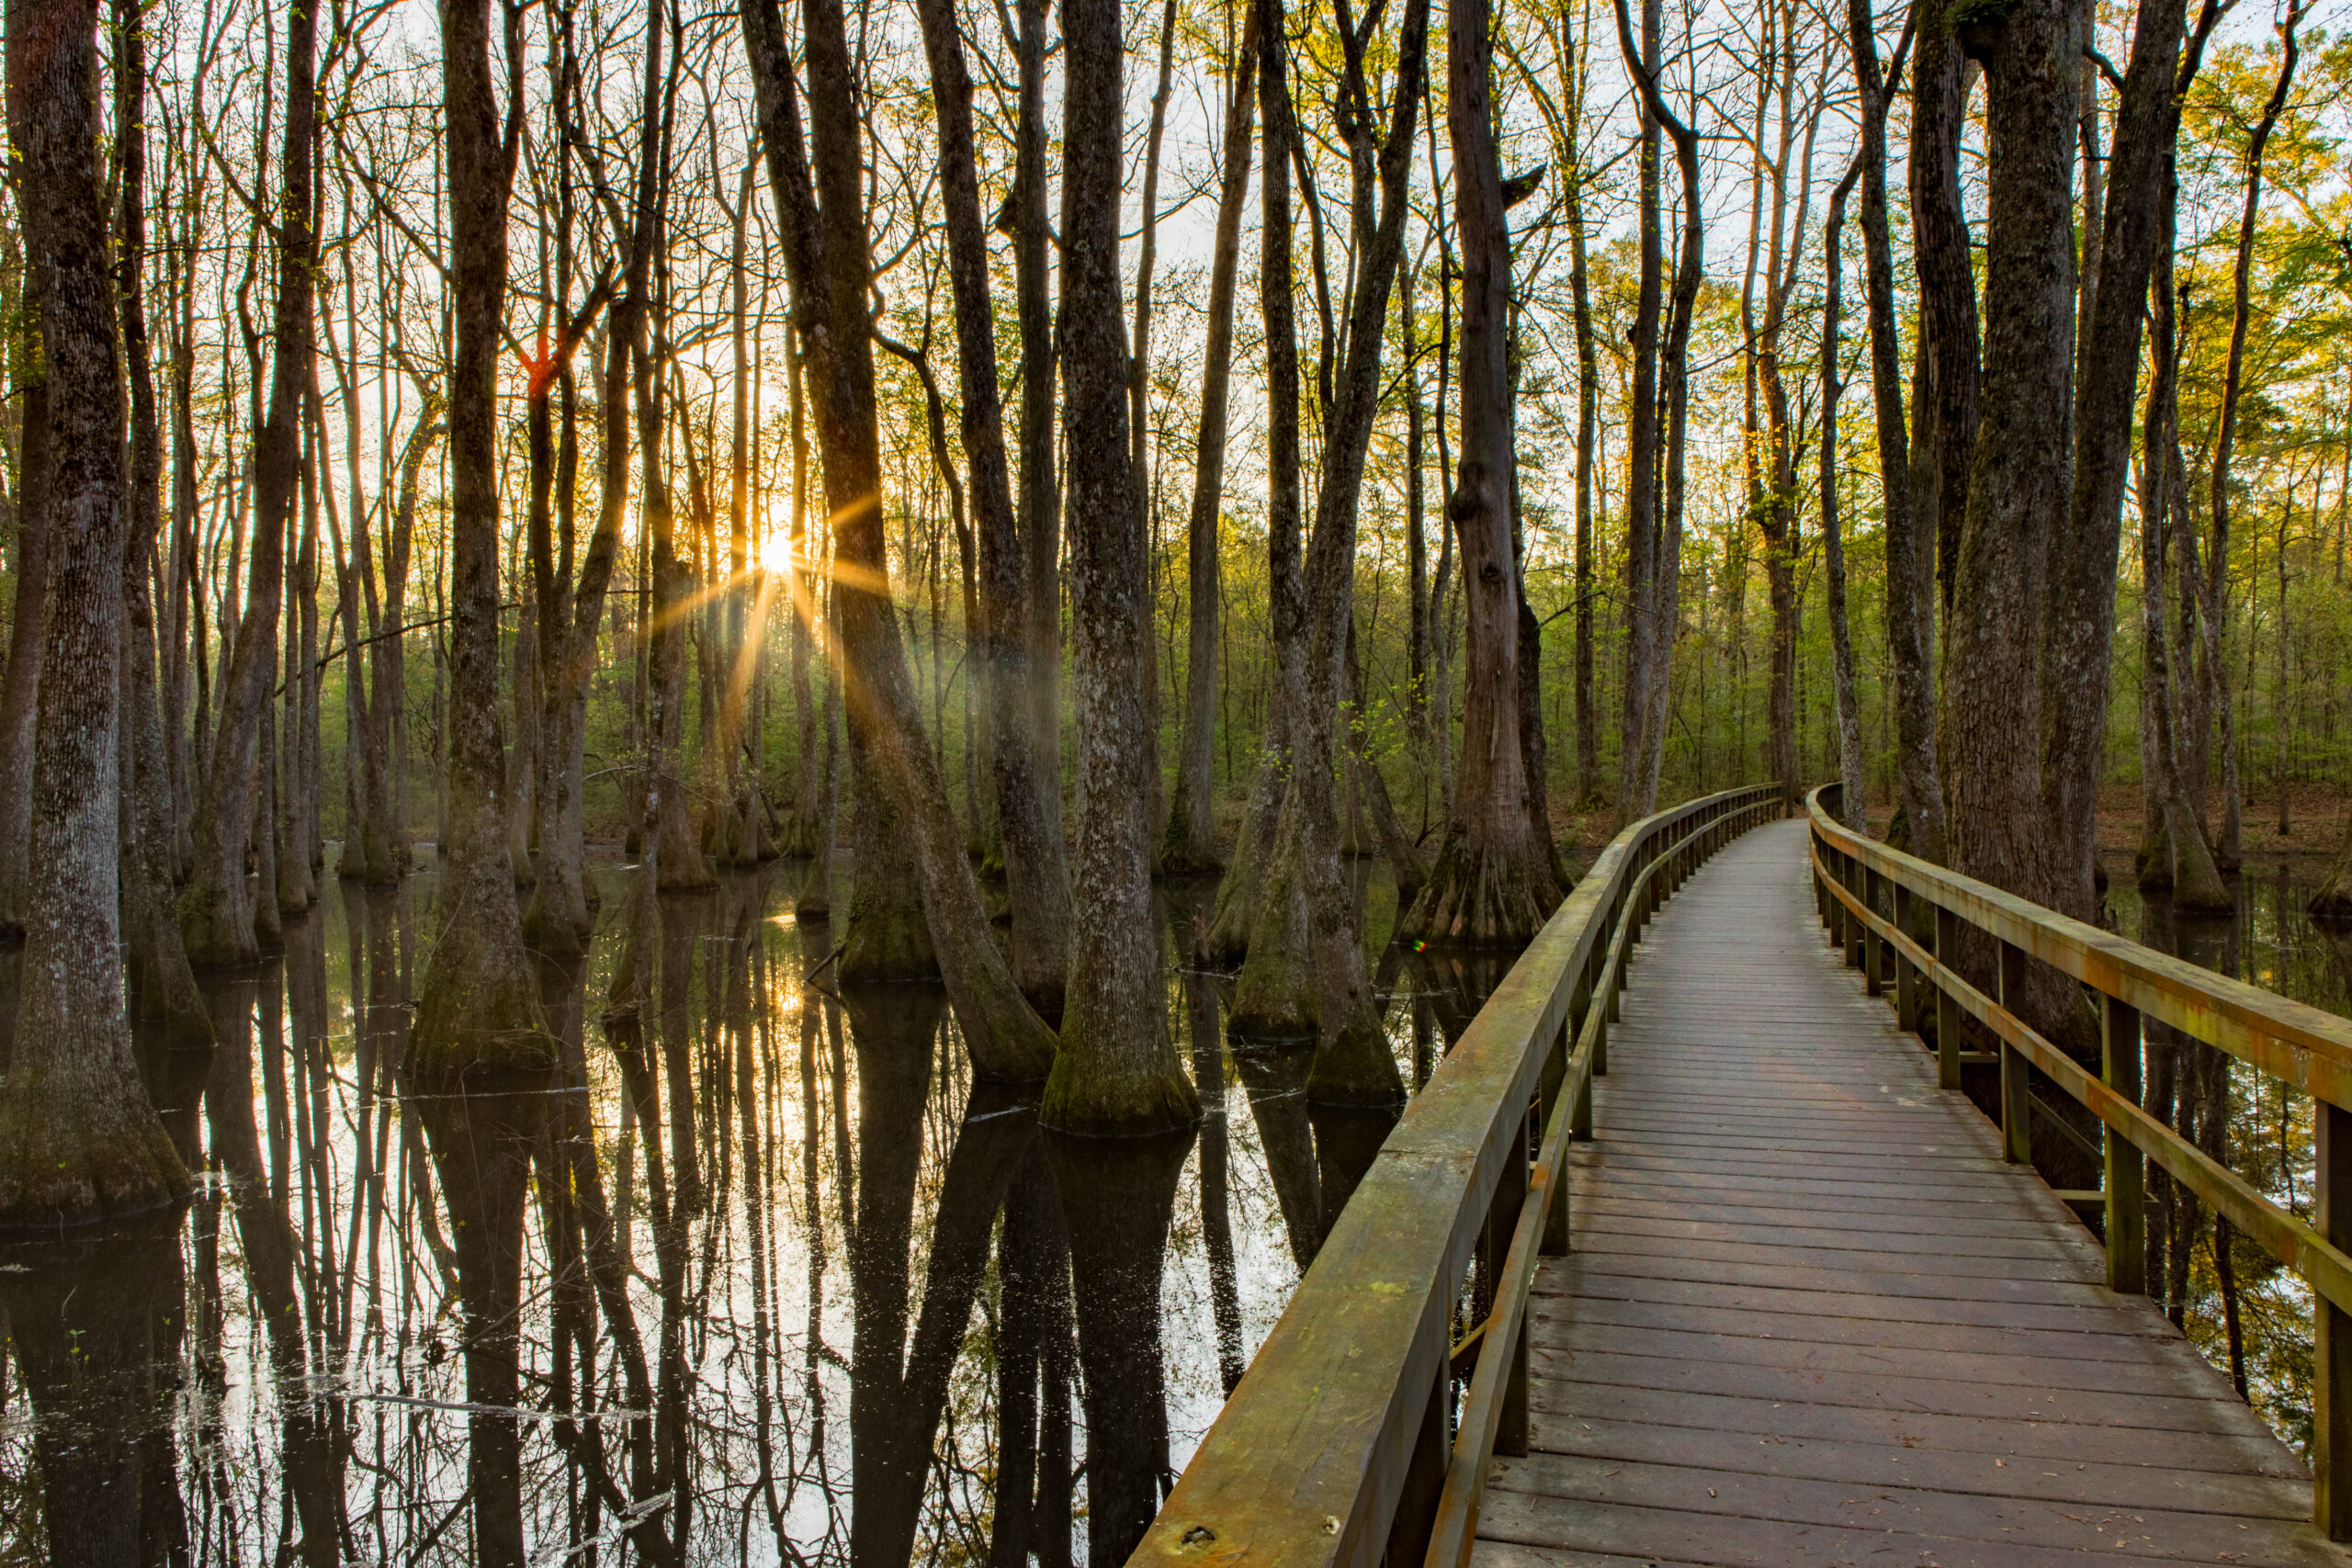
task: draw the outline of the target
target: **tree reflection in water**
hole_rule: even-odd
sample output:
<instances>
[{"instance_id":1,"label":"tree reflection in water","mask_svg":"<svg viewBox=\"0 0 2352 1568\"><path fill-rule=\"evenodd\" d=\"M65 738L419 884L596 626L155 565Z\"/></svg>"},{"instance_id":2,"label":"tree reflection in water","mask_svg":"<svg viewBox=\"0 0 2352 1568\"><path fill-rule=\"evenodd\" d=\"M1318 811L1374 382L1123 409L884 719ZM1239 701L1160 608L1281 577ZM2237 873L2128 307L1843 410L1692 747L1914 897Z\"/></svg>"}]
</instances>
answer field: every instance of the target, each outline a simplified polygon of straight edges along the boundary
<instances>
[{"instance_id":1,"label":"tree reflection in water","mask_svg":"<svg viewBox=\"0 0 2352 1568\"><path fill-rule=\"evenodd\" d=\"M1223 983L1188 963L1207 888L1167 887L1168 1021L1201 1087L1203 1125L1164 1140L1080 1140L1041 1134L1032 1093L975 1083L943 991L916 984L837 992L825 964L839 932L791 914L797 868L731 876L712 895L661 897L644 1006L605 1017L627 874L603 867L605 924L584 962L539 965L551 1066L526 1080L419 1085L402 1070L413 987L435 938L429 874L393 889L339 883L272 959L207 986L218 1045L192 1052L141 1032L150 1092L200 1186L186 1208L94 1235L8 1244L0 1276L11 1348L0 1386L0 1558L92 1563L840 1563L1115 1562L1141 1533L1395 1120L1309 1105L1305 1049L1233 1051L1223 1038ZM1503 964L1448 968L1392 953L1377 967L1401 1072L1419 1083ZM1394 915L1384 868L1356 890L1378 933Z\"/></svg>"}]
</instances>

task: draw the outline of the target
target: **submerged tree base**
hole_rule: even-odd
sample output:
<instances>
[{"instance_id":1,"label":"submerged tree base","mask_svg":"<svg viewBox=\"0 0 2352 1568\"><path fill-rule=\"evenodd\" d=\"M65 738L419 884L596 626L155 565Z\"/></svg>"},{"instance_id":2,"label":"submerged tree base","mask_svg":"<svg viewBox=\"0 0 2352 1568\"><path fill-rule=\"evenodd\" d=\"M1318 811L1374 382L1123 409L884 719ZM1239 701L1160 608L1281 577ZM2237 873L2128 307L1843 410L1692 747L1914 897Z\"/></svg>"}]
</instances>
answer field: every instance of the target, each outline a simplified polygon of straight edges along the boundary
<instances>
[{"instance_id":1,"label":"submerged tree base","mask_svg":"<svg viewBox=\"0 0 2352 1568\"><path fill-rule=\"evenodd\" d=\"M147 1213L183 1201L189 1188L189 1177L161 1121L141 1101L139 1116L116 1110L117 1096L92 1092L78 1074L43 1071L19 1050L6 1095L0 1095L0 1231L85 1225Z\"/></svg>"},{"instance_id":2,"label":"submerged tree base","mask_svg":"<svg viewBox=\"0 0 2352 1568\"><path fill-rule=\"evenodd\" d=\"M1201 1114L1199 1098L1165 1034L1163 1021L1157 1017L1113 1026L1098 1034L1075 1012L1063 1025L1054 1063L1039 1109L1040 1124L1057 1132L1085 1137L1130 1137L1175 1133L1197 1123ZM1157 1037L1157 1048L1135 1037L1144 1030Z\"/></svg>"},{"instance_id":3,"label":"submerged tree base","mask_svg":"<svg viewBox=\"0 0 2352 1568\"><path fill-rule=\"evenodd\" d=\"M1533 845L1521 843L1517 852L1497 852L1474 843L1458 825L1449 833L1428 884L1399 924L1397 935L1403 939L1475 946L1521 945L1532 939L1549 917L1546 897L1555 893L1547 868L1538 863Z\"/></svg>"}]
</instances>

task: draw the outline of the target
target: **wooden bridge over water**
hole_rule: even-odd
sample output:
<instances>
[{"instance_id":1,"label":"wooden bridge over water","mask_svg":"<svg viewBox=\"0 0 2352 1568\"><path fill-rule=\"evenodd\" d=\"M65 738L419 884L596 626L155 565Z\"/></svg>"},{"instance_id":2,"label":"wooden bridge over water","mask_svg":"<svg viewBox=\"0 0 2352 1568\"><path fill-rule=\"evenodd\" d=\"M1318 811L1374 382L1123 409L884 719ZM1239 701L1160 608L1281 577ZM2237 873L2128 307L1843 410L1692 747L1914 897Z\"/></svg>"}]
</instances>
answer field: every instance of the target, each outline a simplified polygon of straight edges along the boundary
<instances>
[{"instance_id":1,"label":"wooden bridge over water","mask_svg":"<svg viewBox=\"0 0 2352 1568\"><path fill-rule=\"evenodd\" d=\"M2100 932L1846 832L1819 806L1791 822L1770 785L1700 800L1627 829L1525 953L1398 1124L1132 1562L1634 1567L1640 1564L1886 1564L2036 1568L2095 1552L2129 1562L2352 1565L2352 1024ZM2144 1164L2152 1159L2300 1274L2316 1305L2316 1429L2308 1469L2141 1294ZM2318 1211L2307 1221L2279 1208L2137 1108L2143 1014L2315 1096ZM2104 1030L2102 1071L2082 1068L2001 1005L2041 961L2086 987ZM2037 1122L2094 1160L2098 1187L2053 1191L2032 1164ZM1998 1124L1958 1090L1966 1066L1999 1069ZM1963 939L1998 976L1987 995L1952 966Z\"/></svg>"}]
</instances>

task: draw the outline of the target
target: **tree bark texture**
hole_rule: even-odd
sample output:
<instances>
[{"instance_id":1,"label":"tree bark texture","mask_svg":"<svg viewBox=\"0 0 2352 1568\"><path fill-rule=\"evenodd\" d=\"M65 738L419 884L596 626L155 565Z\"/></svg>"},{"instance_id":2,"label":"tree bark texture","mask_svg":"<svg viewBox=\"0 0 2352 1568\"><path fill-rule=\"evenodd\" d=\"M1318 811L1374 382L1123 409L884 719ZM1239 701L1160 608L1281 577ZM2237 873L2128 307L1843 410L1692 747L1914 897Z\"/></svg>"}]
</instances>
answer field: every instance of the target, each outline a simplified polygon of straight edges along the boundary
<instances>
[{"instance_id":1,"label":"tree bark texture","mask_svg":"<svg viewBox=\"0 0 2352 1568\"><path fill-rule=\"evenodd\" d=\"M1954 869L2042 903L2067 896L2042 820L2041 758L2045 714L2041 669L2053 546L2066 513L2074 465L2071 423L2075 288L2073 146L2086 13L2079 0L2027 0L1962 26L1956 36L1985 70L1989 106L1984 371L1979 428L1954 582L1945 670L1943 739Z\"/></svg>"},{"instance_id":2,"label":"tree bark texture","mask_svg":"<svg viewBox=\"0 0 2352 1568\"><path fill-rule=\"evenodd\" d=\"M1509 419L1509 236L1491 112L1491 19L1486 0L1466 0L1448 11L1448 110L1463 282L1459 471L1446 510L1461 538L1466 618L1463 745L1451 821L1430 883L1399 926L1403 937L1472 944L1510 945L1528 941L1548 916L1558 892L1531 833L1525 807L1518 714L1518 581L1510 532L1510 499L1515 456Z\"/></svg>"},{"instance_id":3,"label":"tree bark texture","mask_svg":"<svg viewBox=\"0 0 2352 1568\"><path fill-rule=\"evenodd\" d=\"M121 959L119 701L125 630L121 588L126 529L123 409L112 291L107 183L96 137L99 101L96 6L82 0L13 0L7 14L9 122L17 133L24 230L40 310L52 469L46 525L51 554L28 817L25 939L10 1069L0 1091L0 1225L82 1223L161 1206L185 1192L187 1173L148 1099L130 1044Z\"/></svg>"},{"instance_id":4,"label":"tree bark texture","mask_svg":"<svg viewBox=\"0 0 2352 1568\"><path fill-rule=\"evenodd\" d=\"M438 931L424 973L404 1069L419 1083L454 1090L458 1084L529 1086L553 1069L556 1056L525 951L501 794L504 780L500 701L496 377L507 269L506 222L514 148L501 135L498 100L490 67L487 9L474 0L444 0L440 9L450 214L452 305L456 343L449 392L451 617L447 773L450 830L444 851ZM519 1536L519 1518L490 1517L501 1499L481 1491L475 1497L477 1544Z\"/></svg>"},{"instance_id":5,"label":"tree bark texture","mask_svg":"<svg viewBox=\"0 0 2352 1568\"><path fill-rule=\"evenodd\" d=\"M1058 810L1047 811L1049 794L1029 706L1028 652L1023 558L997 380L998 364L986 231L979 204L969 78L956 16L947 0L925 0L918 6L930 62L940 141L942 186L957 334L962 434L978 535L984 689L989 712L989 751L1005 863L1015 977L1022 989L1049 1020L1060 1015L1070 938L1069 879Z\"/></svg>"},{"instance_id":6,"label":"tree bark texture","mask_svg":"<svg viewBox=\"0 0 2352 1568\"><path fill-rule=\"evenodd\" d=\"M1885 592L1884 621L1893 671L1897 784L1912 852L1939 864L1949 855L1944 796L1938 751L1934 658L1934 545L1932 524L1923 530L1912 481L1909 431L1905 427L1901 340L1896 313L1885 162L1885 124L1891 91L1876 55L1875 27L1869 0L1849 0L1849 31L1860 99L1861 209L1873 400L1882 484Z\"/></svg>"},{"instance_id":7,"label":"tree bark texture","mask_svg":"<svg viewBox=\"0 0 2352 1568\"><path fill-rule=\"evenodd\" d=\"M1200 1104L1167 1030L1158 921L1153 918L1150 863L1157 816L1148 775L1157 766L1139 693L1148 670L1144 643L1150 634L1149 572L1142 515L1135 502L1119 256L1123 59L1120 0L1065 0L1061 15L1067 61L1062 203L1063 344L1075 691L1083 805L1077 835L1071 964L1058 1050L1039 1111L1046 1125L1085 1134L1162 1133L1197 1121Z\"/></svg>"}]
</instances>

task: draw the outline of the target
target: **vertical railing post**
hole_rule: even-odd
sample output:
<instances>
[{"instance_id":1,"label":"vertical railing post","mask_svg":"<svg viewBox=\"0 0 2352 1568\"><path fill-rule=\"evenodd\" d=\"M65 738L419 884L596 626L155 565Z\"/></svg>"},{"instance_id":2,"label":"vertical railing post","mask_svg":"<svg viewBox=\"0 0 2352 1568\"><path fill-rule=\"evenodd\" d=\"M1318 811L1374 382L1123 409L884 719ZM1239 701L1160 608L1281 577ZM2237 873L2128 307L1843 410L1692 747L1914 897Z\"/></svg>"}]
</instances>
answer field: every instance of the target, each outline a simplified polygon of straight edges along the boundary
<instances>
[{"instance_id":1,"label":"vertical railing post","mask_svg":"<svg viewBox=\"0 0 2352 1568\"><path fill-rule=\"evenodd\" d=\"M2109 1288L2121 1293L2139 1294L2145 1292L2143 1165L2141 1152L2109 1126L2104 1132L2105 1228ZM2136 1105L2141 1099L2143 1050L2142 1021L2137 1010L2110 996L2102 996L2103 1082L2120 1097Z\"/></svg>"},{"instance_id":2,"label":"vertical railing post","mask_svg":"<svg viewBox=\"0 0 2352 1568\"><path fill-rule=\"evenodd\" d=\"M1950 991L1939 984L1936 988L1937 1042L1939 1088L1951 1090L1961 1089L1961 1007ZM1935 938L1934 953L1940 969L1951 970L1957 964L1959 918L1952 910L1938 906L1935 910Z\"/></svg>"},{"instance_id":3,"label":"vertical railing post","mask_svg":"<svg viewBox=\"0 0 2352 1568\"><path fill-rule=\"evenodd\" d=\"M1577 1002L1572 1003L1569 1021L1555 1042L1545 1074L1543 1105L1537 1120L1538 1132L1548 1129L1565 1077L1566 1063L1572 1051L1587 1010L1580 1000L1589 995L1586 976L1579 976L1577 987ZM1545 1256L1564 1256L1570 1250L1569 1167L1563 1159L1557 1190L1547 1190L1541 1251ZM1558 1065L1555 1072L1551 1063Z\"/></svg>"},{"instance_id":4,"label":"vertical railing post","mask_svg":"<svg viewBox=\"0 0 2352 1568\"><path fill-rule=\"evenodd\" d=\"M2332 1540L2352 1539L2352 1317L2324 1296L2315 1296L2314 1348L2314 1426L2310 1455L2314 1480L2314 1522ZM2323 1237L2339 1248L2352 1247L2352 1113L2324 1100L2314 1100L2316 1200L2312 1221Z\"/></svg>"},{"instance_id":5,"label":"vertical railing post","mask_svg":"<svg viewBox=\"0 0 2352 1568\"><path fill-rule=\"evenodd\" d=\"M2030 1080L2027 1062L2003 1039L1999 1044L2001 1123L2006 1162L2013 1164L2030 1164ZM2025 953L2006 941L1998 942L2000 1006L2014 1016L2023 1004Z\"/></svg>"},{"instance_id":6,"label":"vertical railing post","mask_svg":"<svg viewBox=\"0 0 2352 1568\"><path fill-rule=\"evenodd\" d=\"M1490 1292L1498 1291L1500 1277L1529 1189L1528 1120L1523 1111L1511 1128L1496 1190L1487 1213L1485 1248ZM1507 1354L1511 1358L1505 1370L1502 1408L1493 1451L1499 1456L1524 1457L1528 1445L1526 1317L1522 1314L1520 1325L1506 1345L1488 1337L1480 1354Z\"/></svg>"},{"instance_id":7,"label":"vertical railing post","mask_svg":"<svg viewBox=\"0 0 2352 1568\"><path fill-rule=\"evenodd\" d=\"M1841 902L1841 926L1843 936L1843 961L1848 968L1859 967L1861 963L1864 929L1851 908ZM1859 896L1858 885L1860 881L1857 861L1849 855L1839 853L1840 883L1848 893Z\"/></svg>"},{"instance_id":8,"label":"vertical railing post","mask_svg":"<svg viewBox=\"0 0 2352 1568\"><path fill-rule=\"evenodd\" d=\"M1866 995L1875 997L1883 995L1883 958L1884 945L1866 921L1859 922L1865 953L1864 964ZM1874 915L1879 911L1879 895L1884 878L1873 868L1864 867L1861 897L1867 908Z\"/></svg>"},{"instance_id":9,"label":"vertical railing post","mask_svg":"<svg viewBox=\"0 0 2352 1568\"><path fill-rule=\"evenodd\" d=\"M1450 1358L1442 1352L1438 1359L1434 1382L1408 1461L1389 1532L1386 1560L1398 1562L1419 1562L1426 1553L1433 1529L1452 1448L1452 1383Z\"/></svg>"},{"instance_id":10,"label":"vertical railing post","mask_svg":"<svg viewBox=\"0 0 2352 1568\"><path fill-rule=\"evenodd\" d=\"M1608 931L1606 927L1596 941L1588 962L1585 987L1589 998L1592 996L1605 969L1610 939ZM1607 1071L1607 1032L1605 1023L1615 1015L1605 1006L1603 1011L1603 1027L1596 1031L1591 1069L1593 1076L1603 1076Z\"/></svg>"},{"instance_id":11,"label":"vertical railing post","mask_svg":"<svg viewBox=\"0 0 2352 1568\"><path fill-rule=\"evenodd\" d=\"M1900 947L1890 944L1894 969L1896 998L1895 1008L1898 1031L1917 1033L1919 1016L1919 975L1917 967ZM1906 937L1911 936L1914 897L1907 887L1896 882L1894 886L1894 917L1896 929Z\"/></svg>"}]
</instances>

